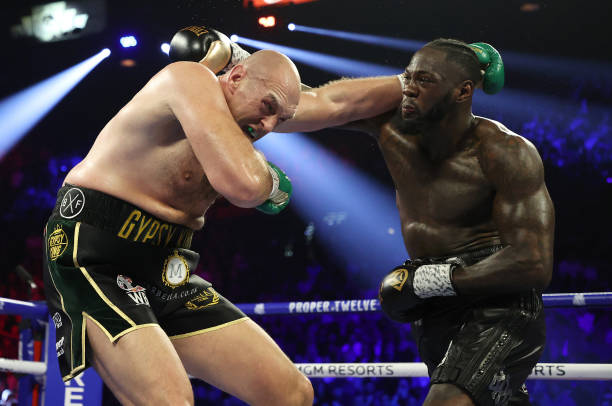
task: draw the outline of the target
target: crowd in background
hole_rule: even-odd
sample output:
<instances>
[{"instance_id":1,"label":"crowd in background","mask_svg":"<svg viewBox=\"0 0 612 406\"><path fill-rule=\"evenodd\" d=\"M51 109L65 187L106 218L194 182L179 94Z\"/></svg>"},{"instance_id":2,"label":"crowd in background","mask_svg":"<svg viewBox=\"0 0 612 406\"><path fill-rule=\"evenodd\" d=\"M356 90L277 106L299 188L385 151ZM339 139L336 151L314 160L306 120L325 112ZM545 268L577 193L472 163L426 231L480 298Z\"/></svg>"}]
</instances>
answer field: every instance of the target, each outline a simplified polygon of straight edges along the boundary
<instances>
[{"instance_id":1,"label":"crowd in background","mask_svg":"<svg viewBox=\"0 0 612 406\"><path fill-rule=\"evenodd\" d=\"M255 211L235 208L221 199L210 212L205 229L195 235L193 246L202 256L196 272L212 283L216 289L235 303L298 300L374 298L376 287L365 287L354 281L349 273L317 239L317 232L303 235L309 222L290 210L275 217L269 217ZM554 277L548 292L612 291L612 277L610 272L612 237L609 211L612 200L612 145L609 114L593 118L584 102L574 116L552 117L538 116L514 129L536 144L544 160L548 187L556 207L557 221ZM42 227L55 202L55 194L68 170L80 160L86 151L72 151L68 154L30 144L26 139L0 162L0 184L4 197L0 202L1 233L0 260L0 297L28 300L45 300L42 288ZM378 313L268 316L255 318L295 362L406 362L419 361L409 326L391 322ZM547 313L548 339L542 361L612 363L612 318L606 309L549 309ZM427 392L428 379L399 379L380 378L357 379L313 379L317 405L419 405ZM529 381L527 385L536 405L612 405L612 385L608 382ZM17 358L20 317L0 316L0 357ZM233 405L242 403L201 382L193 382L197 404ZM13 373L1 373L0 390L16 390L17 381ZM14 270L18 264L29 271L37 288L30 288ZM107 390L104 404L116 404ZM299 162L299 150L294 159Z\"/></svg>"}]
</instances>

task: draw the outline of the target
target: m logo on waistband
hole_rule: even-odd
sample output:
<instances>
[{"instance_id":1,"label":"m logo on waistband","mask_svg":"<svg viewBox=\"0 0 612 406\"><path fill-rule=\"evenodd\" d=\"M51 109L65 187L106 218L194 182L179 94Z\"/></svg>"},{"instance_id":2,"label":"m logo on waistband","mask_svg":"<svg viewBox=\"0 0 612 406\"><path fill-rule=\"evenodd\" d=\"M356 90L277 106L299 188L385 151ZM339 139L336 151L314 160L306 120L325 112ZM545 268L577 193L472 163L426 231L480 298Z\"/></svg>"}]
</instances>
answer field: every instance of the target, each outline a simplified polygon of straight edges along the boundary
<instances>
[{"instance_id":1,"label":"m logo on waistband","mask_svg":"<svg viewBox=\"0 0 612 406\"><path fill-rule=\"evenodd\" d=\"M175 288L184 284L189 280L189 267L184 257L179 254L178 250L174 250L174 253L165 260L162 276L163 283L171 288Z\"/></svg>"},{"instance_id":2,"label":"m logo on waistband","mask_svg":"<svg viewBox=\"0 0 612 406\"><path fill-rule=\"evenodd\" d=\"M53 232L49 235L48 240L48 244L49 260L54 261L62 255L65 251L68 245L68 238L61 225L57 224Z\"/></svg>"},{"instance_id":3,"label":"m logo on waistband","mask_svg":"<svg viewBox=\"0 0 612 406\"><path fill-rule=\"evenodd\" d=\"M76 188L72 188L67 191L62 200L60 208L60 214L62 218L70 219L75 217L80 214L84 207L85 201L85 197L83 193L80 189Z\"/></svg>"}]
</instances>

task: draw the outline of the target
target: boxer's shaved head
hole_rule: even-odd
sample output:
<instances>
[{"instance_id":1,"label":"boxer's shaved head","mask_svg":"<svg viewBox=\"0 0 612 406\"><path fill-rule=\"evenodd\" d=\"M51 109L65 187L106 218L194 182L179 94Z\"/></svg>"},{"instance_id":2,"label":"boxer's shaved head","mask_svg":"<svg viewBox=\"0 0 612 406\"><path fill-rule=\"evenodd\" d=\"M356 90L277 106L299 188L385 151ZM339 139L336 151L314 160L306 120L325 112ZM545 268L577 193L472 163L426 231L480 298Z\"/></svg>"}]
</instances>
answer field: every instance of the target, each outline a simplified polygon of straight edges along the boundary
<instances>
[{"instance_id":1,"label":"boxer's shaved head","mask_svg":"<svg viewBox=\"0 0 612 406\"><path fill-rule=\"evenodd\" d=\"M226 88L228 92L226 99L234 117L245 133L253 140L259 139L274 128L277 124L289 119L295 114L300 97L300 77L296 67L290 59L281 53L270 50L261 50L251 55L225 75Z\"/></svg>"}]
</instances>

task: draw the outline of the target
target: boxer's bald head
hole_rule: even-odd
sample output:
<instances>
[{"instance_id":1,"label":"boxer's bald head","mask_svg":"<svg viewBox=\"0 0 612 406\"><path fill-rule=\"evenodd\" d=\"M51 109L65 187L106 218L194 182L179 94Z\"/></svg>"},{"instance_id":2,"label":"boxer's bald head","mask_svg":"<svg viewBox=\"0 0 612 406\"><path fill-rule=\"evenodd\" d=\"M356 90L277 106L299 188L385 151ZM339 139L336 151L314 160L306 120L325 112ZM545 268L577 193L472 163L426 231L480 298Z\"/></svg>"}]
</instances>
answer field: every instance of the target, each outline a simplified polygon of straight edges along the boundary
<instances>
[{"instance_id":1,"label":"boxer's bald head","mask_svg":"<svg viewBox=\"0 0 612 406\"><path fill-rule=\"evenodd\" d=\"M258 139L274 128L278 123L293 117L299 103L300 91L300 77L296 67L290 59L281 53L270 50L260 50L251 55L241 63L233 67L224 77L226 99L234 117L245 133L253 139Z\"/></svg>"},{"instance_id":2,"label":"boxer's bald head","mask_svg":"<svg viewBox=\"0 0 612 406\"><path fill-rule=\"evenodd\" d=\"M268 77L281 81L291 87L297 87L299 92L300 80L300 75L294 63L286 56L278 52L270 50L260 50L249 56L243 63L247 70L258 76L263 78Z\"/></svg>"}]
</instances>

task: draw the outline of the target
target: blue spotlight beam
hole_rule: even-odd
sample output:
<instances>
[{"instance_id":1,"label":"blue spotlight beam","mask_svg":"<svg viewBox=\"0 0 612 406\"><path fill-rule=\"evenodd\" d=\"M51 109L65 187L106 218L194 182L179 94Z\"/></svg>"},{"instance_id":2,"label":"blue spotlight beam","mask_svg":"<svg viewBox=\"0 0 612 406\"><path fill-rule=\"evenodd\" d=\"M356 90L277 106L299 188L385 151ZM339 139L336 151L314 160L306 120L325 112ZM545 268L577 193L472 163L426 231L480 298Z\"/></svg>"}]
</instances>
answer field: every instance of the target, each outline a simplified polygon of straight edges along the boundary
<instances>
[{"instance_id":1,"label":"blue spotlight beam","mask_svg":"<svg viewBox=\"0 0 612 406\"><path fill-rule=\"evenodd\" d=\"M379 46L413 52L415 52L425 45L425 42L413 40L396 38L366 34L319 28L293 24L294 29L291 31L298 31L313 34L337 38L356 42L373 44Z\"/></svg>"},{"instance_id":2,"label":"blue spotlight beam","mask_svg":"<svg viewBox=\"0 0 612 406\"><path fill-rule=\"evenodd\" d=\"M388 75L393 75L402 72L404 68L393 67L354 60L311 51L304 50L266 42L260 41L238 36L233 36L236 40L235 42L259 49L271 49L283 53L293 60L314 67L343 76L363 77L367 76Z\"/></svg>"},{"instance_id":3,"label":"blue spotlight beam","mask_svg":"<svg viewBox=\"0 0 612 406\"><path fill-rule=\"evenodd\" d=\"M76 65L45 80L0 101L0 144L0 159L30 130L72 89L96 66L110 54L110 50L104 49L97 54Z\"/></svg>"},{"instance_id":4,"label":"blue spotlight beam","mask_svg":"<svg viewBox=\"0 0 612 406\"><path fill-rule=\"evenodd\" d=\"M369 288L377 285L384 273L405 260L407 255L403 244L400 221L395 202L394 192L392 188L384 188L379 184L365 176L301 134L289 133L285 134L272 134L257 142L257 146L274 162L284 169L292 179L294 193L291 202L292 207L308 222L312 221L315 226L315 235L322 239L333 255L339 257L354 278Z\"/></svg>"},{"instance_id":5,"label":"blue spotlight beam","mask_svg":"<svg viewBox=\"0 0 612 406\"><path fill-rule=\"evenodd\" d=\"M550 76L558 78L571 77L580 77L582 80L595 82L605 80L612 81L612 64L599 61L579 60L564 58L526 54L510 51L500 51L503 60L506 67L523 71L527 71L541 74L545 77Z\"/></svg>"},{"instance_id":6,"label":"blue spotlight beam","mask_svg":"<svg viewBox=\"0 0 612 406\"><path fill-rule=\"evenodd\" d=\"M540 73L545 76L551 76L559 78L567 77L584 76L584 79L594 82L601 80L612 81L612 64L599 61L578 60L549 56L545 56L500 50L502 57L507 68ZM388 37L320 28L300 25L292 23L290 31L298 31L318 35L337 38L351 41L370 44L410 52L417 52L426 42L413 40ZM588 71L588 75L583 74Z\"/></svg>"}]
</instances>

